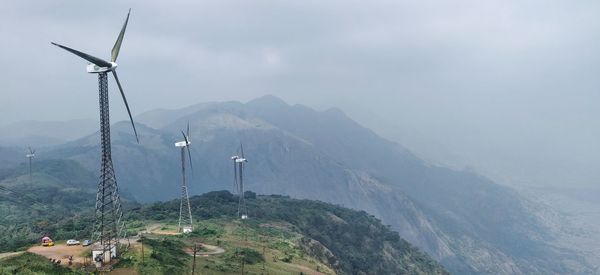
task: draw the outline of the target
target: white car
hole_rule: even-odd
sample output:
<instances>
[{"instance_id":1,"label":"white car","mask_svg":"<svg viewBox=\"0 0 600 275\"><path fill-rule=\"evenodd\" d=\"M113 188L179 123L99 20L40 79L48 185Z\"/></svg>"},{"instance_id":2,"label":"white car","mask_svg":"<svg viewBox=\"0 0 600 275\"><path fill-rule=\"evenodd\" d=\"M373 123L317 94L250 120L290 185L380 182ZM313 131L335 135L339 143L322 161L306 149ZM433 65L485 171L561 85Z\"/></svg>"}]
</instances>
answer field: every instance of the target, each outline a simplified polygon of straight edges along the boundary
<instances>
[{"instance_id":1,"label":"white car","mask_svg":"<svg viewBox=\"0 0 600 275\"><path fill-rule=\"evenodd\" d=\"M76 240L70 239L71 240L67 240L66 244L68 245L66 246L79 245L80 243L80 242Z\"/></svg>"}]
</instances>

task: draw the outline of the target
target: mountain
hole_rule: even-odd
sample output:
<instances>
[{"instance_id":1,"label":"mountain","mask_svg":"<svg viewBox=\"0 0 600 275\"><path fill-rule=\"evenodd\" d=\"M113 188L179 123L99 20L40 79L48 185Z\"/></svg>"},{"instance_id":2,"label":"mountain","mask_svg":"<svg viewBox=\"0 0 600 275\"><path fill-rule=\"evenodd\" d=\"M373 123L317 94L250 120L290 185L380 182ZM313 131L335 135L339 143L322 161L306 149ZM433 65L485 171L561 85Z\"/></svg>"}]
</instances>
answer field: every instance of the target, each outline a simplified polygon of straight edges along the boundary
<instances>
[{"instance_id":1,"label":"mountain","mask_svg":"<svg viewBox=\"0 0 600 275\"><path fill-rule=\"evenodd\" d=\"M98 122L91 120L83 120L55 121L41 121L29 120L21 121L2 126L0 126L0 144L7 146L14 146L25 147L29 146L36 147L41 147L57 145L61 144L67 141L75 139L87 134L93 133L98 128Z\"/></svg>"},{"instance_id":2,"label":"mountain","mask_svg":"<svg viewBox=\"0 0 600 275\"><path fill-rule=\"evenodd\" d=\"M117 268L126 267L130 272L133 268L144 274L185 274L191 269L191 257L184 251L199 242L224 249L218 254L200 257L197 265L210 274L237 274L242 268L239 263L239 255L244 256L249 274L255 274L265 269L274 274L284 274L305 272L319 274L449 274L442 266L411 245L379 220L366 212L353 210L317 201L292 199L284 196L259 196L251 192L246 192L248 212L251 216L250 220L240 221L237 217L238 198L227 191L217 191L190 198L196 228L194 232L183 236L163 235L149 228L176 228L179 212L179 200L140 205L126 205L126 219L130 237L146 230L144 244L151 248L144 263L140 258L140 249L136 245L122 256ZM0 186L9 188L10 192L0 191L0 230L5 233L0 237L0 252L22 250L36 244L41 236L47 235L60 242L71 238L86 239L90 236L93 223L93 186L87 183L92 179L91 173L75 162L63 161L42 161L31 182L24 167L0 171ZM55 274L83 274L77 266L72 270L51 265L47 259L28 253L3 261L0 253L0 273Z\"/></svg>"},{"instance_id":3,"label":"mountain","mask_svg":"<svg viewBox=\"0 0 600 275\"><path fill-rule=\"evenodd\" d=\"M301 105L291 106L270 95L243 104L238 102L205 103L178 110L158 110L145 113L136 117L141 143L136 144L129 125L124 122L116 123L112 129L114 164L120 187L141 202L176 198L179 193L179 152L173 143L181 139L180 131L190 122L194 171L189 183L192 194L232 188L233 176L230 157L243 142L248 163L245 182L248 189L261 194L278 194L333 203L371 213L400 233L402 237L439 261L452 272L460 274L482 273L487 274L523 274L582 273L590 270L589 266L576 252L548 244L556 237L545 217L536 212L538 206L521 197L517 192L471 172L452 170L425 162L400 145L384 139L353 121L338 109L316 111ZM43 155L55 158L75 160L92 172L99 167L98 135L92 135L45 150Z\"/></svg>"},{"instance_id":4,"label":"mountain","mask_svg":"<svg viewBox=\"0 0 600 275\"><path fill-rule=\"evenodd\" d=\"M80 119L82 120L54 121L44 121L26 120L0 126L0 169L5 168L10 168L14 166L27 161L24 155L28 152L27 148L31 147L38 152L46 147L59 145L72 140L78 139L85 135L96 132L98 127L98 121Z\"/></svg>"},{"instance_id":5,"label":"mountain","mask_svg":"<svg viewBox=\"0 0 600 275\"><path fill-rule=\"evenodd\" d=\"M26 150L15 147L0 146L0 169L13 167L18 164L27 161L25 156L26 154Z\"/></svg>"}]
</instances>

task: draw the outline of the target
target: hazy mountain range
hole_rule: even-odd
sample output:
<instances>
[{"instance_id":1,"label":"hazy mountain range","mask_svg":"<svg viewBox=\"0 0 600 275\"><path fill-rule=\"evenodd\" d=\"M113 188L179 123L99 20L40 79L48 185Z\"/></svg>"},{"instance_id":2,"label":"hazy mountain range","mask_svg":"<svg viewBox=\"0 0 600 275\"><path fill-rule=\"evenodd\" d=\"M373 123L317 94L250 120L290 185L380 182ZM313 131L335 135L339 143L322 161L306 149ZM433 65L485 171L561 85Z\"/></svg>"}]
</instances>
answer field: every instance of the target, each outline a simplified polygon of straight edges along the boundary
<instances>
[{"instance_id":1,"label":"hazy mountain range","mask_svg":"<svg viewBox=\"0 0 600 275\"><path fill-rule=\"evenodd\" d=\"M81 120L57 121L38 121L30 120L17 122L2 126L0 126L0 144L7 146L24 146L35 145L36 147L57 145L79 138L84 134L88 134L98 130L98 123L92 120L80 119Z\"/></svg>"},{"instance_id":2,"label":"hazy mountain range","mask_svg":"<svg viewBox=\"0 0 600 275\"><path fill-rule=\"evenodd\" d=\"M453 273L516 274L591 273L592 269L577 252L551 245L557 234L552 214L545 213L540 206L525 199L513 190L471 172L459 171L433 165L421 160L399 144L384 139L348 118L342 111L335 109L319 112L300 105L291 106L271 95L243 104L238 102L204 103L177 110L157 110L144 113L136 117L140 143L136 143L128 123L118 122L112 127L113 155L118 182L125 195L140 201L164 200L178 197L180 189L179 151L173 143L182 139L180 131L190 122L194 171L189 184L191 194L233 188L233 174L230 156L236 154L241 141L248 160L245 183L248 189L263 194L281 194L330 202L365 211L378 217L399 232L401 236L439 261ZM97 171L99 164L99 138L97 133L38 151L38 158L75 159L91 171ZM0 147L6 156L18 155L20 163L23 159L20 150ZM0 165L11 165L11 157L0 158Z\"/></svg>"}]
</instances>

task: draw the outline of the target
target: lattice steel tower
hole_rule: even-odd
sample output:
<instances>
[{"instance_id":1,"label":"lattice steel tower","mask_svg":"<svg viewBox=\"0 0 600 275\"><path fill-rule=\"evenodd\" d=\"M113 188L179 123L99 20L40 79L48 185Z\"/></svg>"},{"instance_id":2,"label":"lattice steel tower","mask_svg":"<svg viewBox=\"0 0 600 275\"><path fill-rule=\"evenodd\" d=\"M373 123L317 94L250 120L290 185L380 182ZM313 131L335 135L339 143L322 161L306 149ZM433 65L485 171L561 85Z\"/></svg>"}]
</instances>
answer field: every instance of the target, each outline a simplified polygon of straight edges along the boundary
<instances>
[{"instance_id":1,"label":"lattice steel tower","mask_svg":"<svg viewBox=\"0 0 600 275\"><path fill-rule=\"evenodd\" d=\"M101 150L101 172L96 199L96 205L95 214L96 218L94 232L93 240L98 242L101 247L103 256L109 251L112 257L116 257L116 247L119 242L124 225L117 183L113 167L111 152L109 107L108 88L108 80L106 71L98 74L99 88L100 120Z\"/></svg>"},{"instance_id":2,"label":"lattice steel tower","mask_svg":"<svg viewBox=\"0 0 600 275\"><path fill-rule=\"evenodd\" d=\"M182 179L181 192L180 211L178 228L179 232L185 233L189 233L193 231L193 223L191 209L186 181L185 158L187 149L188 160L190 164L190 168L193 172L192 158L191 157L190 147L191 143L189 133L189 122L187 128L187 134L182 131L182 134L185 140L174 143L176 147L180 148L181 152L181 165Z\"/></svg>"},{"instance_id":3,"label":"lattice steel tower","mask_svg":"<svg viewBox=\"0 0 600 275\"><path fill-rule=\"evenodd\" d=\"M111 152L110 127L108 86L108 72L112 73L119 89L130 119L136 138L139 144L137 133L126 98L116 72L117 64L115 63L117 59L129 18L129 12L115 44L111 52L111 61L109 62L104 60L56 43L51 43L78 56L90 62L87 67L87 73L98 73L99 91L100 123L101 147L101 164L100 179L96 199L94 232L92 238L95 243L92 248L93 259L100 263L110 262L112 258L117 256L117 247L120 238L124 237L124 223L117 183L113 167Z\"/></svg>"},{"instance_id":4,"label":"lattice steel tower","mask_svg":"<svg viewBox=\"0 0 600 275\"><path fill-rule=\"evenodd\" d=\"M233 162L234 174L234 191L239 195L238 200L238 207L237 216L243 220L248 219L247 206L246 208L243 180L243 174L244 166L248 161L244 155L243 146L244 145L240 144L241 156L236 155L231 157Z\"/></svg>"},{"instance_id":5,"label":"lattice steel tower","mask_svg":"<svg viewBox=\"0 0 600 275\"><path fill-rule=\"evenodd\" d=\"M32 178L32 161L35 156L35 150L32 150L30 146L29 149L29 153L25 155L28 159L29 163L29 177L30 183L33 183Z\"/></svg>"}]
</instances>

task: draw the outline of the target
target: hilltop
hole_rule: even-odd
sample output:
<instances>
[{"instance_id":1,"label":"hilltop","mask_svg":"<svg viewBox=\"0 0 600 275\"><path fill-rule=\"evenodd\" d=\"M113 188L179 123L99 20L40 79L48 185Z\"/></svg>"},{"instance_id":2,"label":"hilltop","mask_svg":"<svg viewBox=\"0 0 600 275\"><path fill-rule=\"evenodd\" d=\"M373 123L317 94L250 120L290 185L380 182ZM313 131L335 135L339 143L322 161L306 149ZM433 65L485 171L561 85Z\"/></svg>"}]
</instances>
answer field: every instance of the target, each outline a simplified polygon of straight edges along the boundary
<instances>
[{"instance_id":1,"label":"hilltop","mask_svg":"<svg viewBox=\"0 0 600 275\"><path fill-rule=\"evenodd\" d=\"M249 219L242 222L230 219L236 215L238 198L227 191L217 191L190 198L193 215L200 220L200 234L204 234L203 240L211 241L215 244L219 244L219 238L202 232L211 232L211 228L202 225L207 222L222 224L221 228L234 227L233 232L240 236L238 241L245 240L253 244L247 246L260 251L260 245L266 245L270 250L275 248L284 253L279 256L279 260L293 262L305 260L305 256L315 259L339 274L447 274L439 264L404 240L398 234L382 224L379 220L363 211L357 211L322 202L307 200L300 200L277 195L259 196L251 192L246 192ZM174 220L178 219L179 201L175 200L168 202L155 204L142 208L140 215L145 220Z\"/></svg>"},{"instance_id":2,"label":"hilltop","mask_svg":"<svg viewBox=\"0 0 600 275\"><path fill-rule=\"evenodd\" d=\"M146 258L142 265L140 243L135 243L117 266L121 268L138 270L143 273L178 274L190 270L192 262L189 252L193 245L201 243L206 247L218 247L223 249L222 253L198 258L197 267L215 274L239 273L242 259L246 270L260 275L263 267L271 274L286 274L299 272L329 274L446 274L445 268L411 245L379 220L363 211L358 211L318 201L300 200L278 195L262 196L250 192L246 193L250 219L243 222L234 218L237 210L237 197L226 191L217 191L190 198L196 229L194 233L183 236L161 233L175 231L179 212L179 200L142 204L125 201L129 236L135 236L144 231ZM0 214L0 223L5 234L0 239L1 252L24 250L31 246L37 246L40 236L48 234L61 243L70 238L89 239L93 218L93 186L86 183L94 177L74 161L49 161L38 163L40 167L52 167L36 170L31 184L22 167L0 171L0 184L8 186L19 194L0 193L1 198L12 198L12 200L0 200ZM45 259L30 253L20 255L0 260L0 272L42 272L32 274L66 274L65 269L53 266ZM33 264L35 269L27 269ZM76 267L72 272L80 272Z\"/></svg>"}]
</instances>

